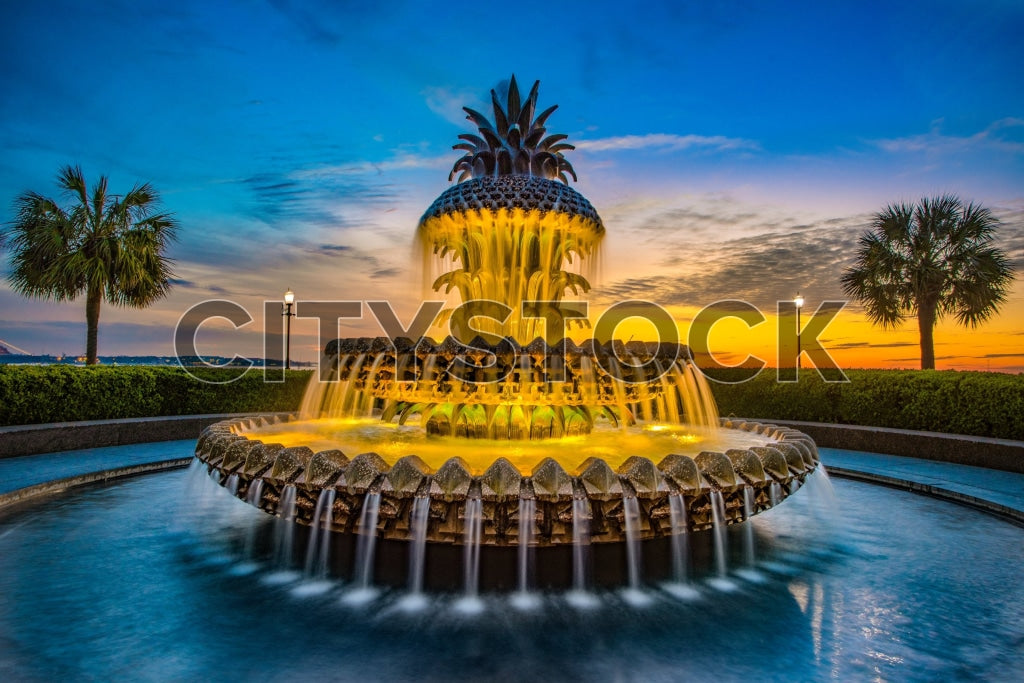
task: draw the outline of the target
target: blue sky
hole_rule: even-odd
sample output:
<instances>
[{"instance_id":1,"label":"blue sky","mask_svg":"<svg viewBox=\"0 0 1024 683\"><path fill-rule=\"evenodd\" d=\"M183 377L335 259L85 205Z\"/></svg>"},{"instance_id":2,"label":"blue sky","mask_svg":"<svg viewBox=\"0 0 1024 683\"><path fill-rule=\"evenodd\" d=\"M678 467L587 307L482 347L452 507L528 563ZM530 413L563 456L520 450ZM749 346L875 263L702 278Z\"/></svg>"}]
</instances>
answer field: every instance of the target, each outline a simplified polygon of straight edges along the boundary
<instances>
[{"instance_id":1,"label":"blue sky","mask_svg":"<svg viewBox=\"0 0 1024 683\"><path fill-rule=\"evenodd\" d=\"M579 189L594 203L608 227L608 249L596 301L653 292L665 305L703 305L730 294L763 305L802 289L820 298L839 297L836 275L869 215L887 203L950 190L993 207L1006 223L1003 244L1019 264L1024 258L1024 94L1019 85L1024 59L1024 6L1015 2L666 2L635 8L622 3L220 2L6 2L0 12L0 200L7 221L16 194L31 189L52 195L55 172L66 163L80 163L89 179L105 172L116 189L148 179L182 223L181 238L173 253L180 282L170 297L148 311L103 310L100 353L170 353L172 325L191 304L212 297L227 297L253 309L290 286L303 298L392 299L410 315L421 295L411 244L416 220L447 183L457 134L468 130L461 105L484 109L489 90L514 72L524 88L539 78L541 105L560 104L549 127L570 134ZM35 352L80 353L84 346L84 302L58 305L24 301L0 283L0 339ZM254 353L259 323L242 333L210 326L204 350ZM297 354L314 358L313 328L302 326ZM1020 282L1003 318L1024 312ZM372 333L369 323L353 323L350 333ZM1022 328L1019 316L1003 323Z\"/></svg>"}]
</instances>

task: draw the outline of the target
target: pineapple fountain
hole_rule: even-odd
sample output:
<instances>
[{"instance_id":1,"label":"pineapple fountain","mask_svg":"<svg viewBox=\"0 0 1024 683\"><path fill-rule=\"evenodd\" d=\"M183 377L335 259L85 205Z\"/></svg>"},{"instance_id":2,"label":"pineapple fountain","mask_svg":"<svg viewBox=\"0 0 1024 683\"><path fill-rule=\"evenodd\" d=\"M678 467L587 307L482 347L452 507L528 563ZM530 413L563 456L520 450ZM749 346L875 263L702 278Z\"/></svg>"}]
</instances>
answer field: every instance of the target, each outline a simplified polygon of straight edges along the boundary
<instances>
[{"instance_id":1,"label":"pineapple fountain","mask_svg":"<svg viewBox=\"0 0 1024 683\"><path fill-rule=\"evenodd\" d=\"M356 546L352 576L366 586L386 572L374 565L377 542L398 544L410 561L405 579L414 592L422 589L425 573L460 575L469 594L485 583L508 586L512 575L523 590L531 583L587 585L590 549L609 548L624 558L622 573L635 588L641 581L640 549L661 542L670 545L678 579L686 542L693 533L713 529L719 569L724 570L724 529L782 502L820 465L814 442L799 431L769 424L720 420L707 384L681 345L559 338L571 323L587 325L578 304L563 298L587 292L605 229L594 207L568 184L577 175L563 153L574 148L561 133L549 135L545 126L557 104L537 114L538 81L523 100L513 76L504 104L492 89L493 119L466 107L479 134L463 134L454 148L463 151L448 180L456 180L424 213L416 233L433 290L459 296L460 304L442 312L452 334L444 340L368 338L334 340L324 350L330 377L313 377L298 415L233 419L210 426L199 438L195 455L223 487L254 506L309 528L309 564L323 573L332 541ZM500 559L481 568L481 550Z\"/></svg>"}]
</instances>

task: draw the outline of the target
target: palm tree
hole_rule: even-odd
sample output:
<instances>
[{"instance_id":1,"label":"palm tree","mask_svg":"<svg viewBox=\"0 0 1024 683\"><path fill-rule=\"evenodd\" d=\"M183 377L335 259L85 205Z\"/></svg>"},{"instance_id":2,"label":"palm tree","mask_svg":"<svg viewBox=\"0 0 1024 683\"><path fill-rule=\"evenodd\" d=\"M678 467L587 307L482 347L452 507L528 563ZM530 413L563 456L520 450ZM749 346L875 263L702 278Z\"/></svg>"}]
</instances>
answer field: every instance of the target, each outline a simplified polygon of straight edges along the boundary
<instances>
[{"instance_id":1,"label":"palm tree","mask_svg":"<svg viewBox=\"0 0 1024 683\"><path fill-rule=\"evenodd\" d=\"M922 369L935 369L933 327L944 315L953 315L960 325L974 327L990 318L1004 301L1014 274L1006 254L992 244L999 222L988 209L974 203L964 205L957 196L945 195L937 198L923 199L916 205L892 204L874 217L872 229L860 238L856 264L844 273L842 282L845 292L865 305L869 320L885 329L899 327L910 315L916 315L919 327Z\"/></svg>"},{"instance_id":2,"label":"palm tree","mask_svg":"<svg viewBox=\"0 0 1024 683\"><path fill-rule=\"evenodd\" d=\"M97 363L97 336L101 302L105 300L112 305L142 308L165 296L170 286L172 261L163 253L175 236L177 224L171 214L155 212L159 197L150 184L137 185L125 196L108 194L108 179L103 175L90 194L80 168L67 166L58 174L58 184L74 202L67 208L61 208L56 201L33 192L24 192L15 202L16 219L8 226L0 228L0 242L9 241L13 270L7 278L12 287L22 295L58 301L71 301L84 293L86 298L87 338L87 364Z\"/></svg>"}]
</instances>

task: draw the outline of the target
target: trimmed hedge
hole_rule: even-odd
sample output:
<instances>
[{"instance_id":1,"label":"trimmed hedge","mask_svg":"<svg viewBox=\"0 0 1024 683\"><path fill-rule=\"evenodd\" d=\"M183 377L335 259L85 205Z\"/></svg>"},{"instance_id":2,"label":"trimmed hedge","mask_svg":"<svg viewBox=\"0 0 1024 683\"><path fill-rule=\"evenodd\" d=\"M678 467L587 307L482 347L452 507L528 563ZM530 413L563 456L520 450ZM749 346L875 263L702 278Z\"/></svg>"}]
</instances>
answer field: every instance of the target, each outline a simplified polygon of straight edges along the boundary
<instances>
[{"instance_id":1,"label":"trimmed hedge","mask_svg":"<svg viewBox=\"0 0 1024 683\"><path fill-rule=\"evenodd\" d=\"M176 367L123 366L119 367L82 367L62 365L38 366L0 366L0 425L32 424L71 421L200 414L288 411L297 410L312 371L287 371L285 382L264 382L262 369L254 368L234 382L218 384L238 375L238 369L190 368L191 375Z\"/></svg>"},{"instance_id":2,"label":"trimmed hedge","mask_svg":"<svg viewBox=\"0 0 1024 683\"><path fill-rule=\"evenodd\" d=\"M826 383L812 370L803 370L799 383L778 383L773 370L765 370L752 380L735 384L710 383L721 415L761 419L795 420L886 427L1024 440L1024 375L947 371L847 370L848 383ZM252 369L239 380L226 384L216 384L237 375L238 370L190 369L195 378L179 368L134 366L111 367L21 366L0 366L0 425L176 415L287 411L297 410L312 371L287 371L285 383L264 383L262 369ZM745 371L723 370L712 375L725 380L740 378Z\"/></svg>"},{"instance_id":3,"label":"trimmed hedge","mask_svg":"<svg viewBox=\"0 0 1024 683\"><path fill-rule=\"evenodd\" d=\"M774 370L765 370L751 381L735 384L710 383L722 416L727 416L862 425L971 435L1018 440L1024 440L1024 375L979 372L896 370L846 370L849 383L827 383L813 370L802 370L799 383L778 383ZM714 374L722 380L740 376L728 369Z\"/></svg>"}]
</instances>

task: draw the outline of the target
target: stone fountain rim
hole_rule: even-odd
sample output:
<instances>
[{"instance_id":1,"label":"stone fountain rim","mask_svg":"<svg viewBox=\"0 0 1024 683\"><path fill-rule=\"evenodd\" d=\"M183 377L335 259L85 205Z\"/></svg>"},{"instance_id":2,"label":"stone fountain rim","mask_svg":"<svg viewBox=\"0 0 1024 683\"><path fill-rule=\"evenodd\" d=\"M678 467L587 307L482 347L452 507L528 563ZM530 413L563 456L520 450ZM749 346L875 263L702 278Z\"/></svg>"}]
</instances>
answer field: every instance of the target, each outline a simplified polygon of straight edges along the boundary
<instances>
[{"instance_id":1,"label":"stone fountain rim","mask_svg":"<svg viewBox=\"0 0 1024 683\"><path fill-rule=\"evenodd\" d=\"M602 460L590 458L573 474L551 458L543 459L529 475L516 474L520 479L520 491L503 493L483 491L484 499L507 500L523 497L524 480L533 480L541 469L555 463L557 469L548 475L557 481L578 480L592 485L584 488L588 497L619 498L634 495L645 498L663 497L670 494L699 495L715 490L735 490L743 486L769 485L773 480L783 485L816 469L820 460L813 439L797 430L772 424L723 418L719 423L725 428L762 434L775 441L766 445L744 449L731 449L725 453L704 450L696 455L669 454L659 463L642 456L631 456L615 472ZM314 452L306 446L286 447L245 437L244 432L259 426L297 421L297 414L283 416L236 418L215 423L204 431L197 443L196 454L201 461L228 474L236 472L280 485L294 484L309 490L331 487L357 493L384 486L392 471L413 468L420 476L392 490L400 497L423 495L423 482L448 470L455 470L454 477L473 483L488 484L489 475L508 477L508 472L491 472L505 459L497 458L483 474L474 475L456 455L434 470L428 467L414 454L403 456L389 466L374 452L359 453L350 458L336 449ZM332 461L334 470L319 484L308 480L306 468L317 459ZM246 465L250 454L260 446L274 450L273 463L267 458L259 472ZM575 488L560 493L533 493L540 500L569 500L580 495ZM469 496L468 486L445 490L441 488L447 500L462 500ZM357 462L365 471L354 481L347 471ZM295 467L277 466L282 453L295 460ZM670 472L662 469L671 458L668 468L684 459L681 466ZM232 446L235 450L226 468L224 464ZM786 465L786 474L781 473L779 454ZM425 489L435 498L432 485ZM697 466L696 473L685 461ZM706 463L702 469L698 464L698 459ZM753 448L775 452L757 452Z\"/></svg>"}]
</instances>

